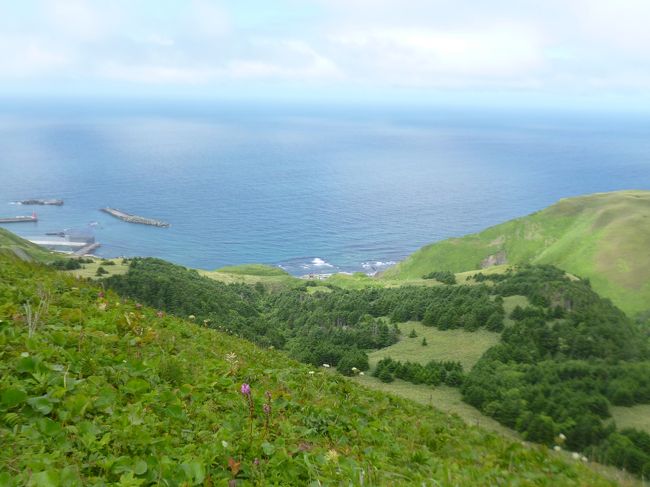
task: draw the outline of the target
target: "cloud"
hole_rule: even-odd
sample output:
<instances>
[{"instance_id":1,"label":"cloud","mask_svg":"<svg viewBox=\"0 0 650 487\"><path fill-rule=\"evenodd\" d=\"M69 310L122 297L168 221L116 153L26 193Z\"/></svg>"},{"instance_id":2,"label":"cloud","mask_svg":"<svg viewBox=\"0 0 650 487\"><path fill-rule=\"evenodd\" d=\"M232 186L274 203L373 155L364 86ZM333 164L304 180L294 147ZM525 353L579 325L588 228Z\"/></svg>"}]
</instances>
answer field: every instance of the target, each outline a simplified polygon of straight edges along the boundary
<instances>
[{"instance_id":1,"label":"cloud","mask_svg":"<svg viewBox=\"0 0 650 487\"><path fill-rule=\"evenodd\" d=\"M244 78L302 80L307 79L328 80L341 79L343 74L334 62L321 54L304 41L288 39L279 40L271 39L256 39L251 42L252 51L257 53L260 58L236 59L229 63L224 75L235 78Z\"/></svg>"},{"instance_id":2,"label":"cloud","mask_svg":"<svg viewBox=\"0 0 650 487\"><path fill-rule=\"evenodd\" d=\"M36 77L64 70L72 64L73 60L70 54L43 40L26 36L15 35L10 37L6 35L0 44L0 76L5 79L23 79Z\"/></svg>"},{"instance_id":3,"label":"cloud","mask_svg":"<svg viewBox=\"0 0 650 487\"><path fill-rule=\"evenodd\" d=\"M259 39L252 43L263 55L258 58L237 58L217 63L207 63L202 66L194 66L189 63L180 65L174 63L160 64L122 63L113 61L101 64L98 68L97 76L108 79L146 84L184 84L199 85L219 81L248 80L275 80L294 81L318 79L323 80L341 79L341 73L335 64L315 51L308 45L300 41L290 40L279 41L264 39ZM173 45L164 42L164 46Z\"/></svg>"},{"instance_id":4,"label":"cloud","mask_svg":"<svg viewBox=\"0 0 650 487\"><path fill-rule=\"evenodd\" d=\"M267 82L270 90L294 86L296 82L321 89L365 91L369 89L464 90L527 90L545 92L595 91L626 92L630 89L649 93L650 46L650 2L644 0L548 0L542 3L501 0L486 2L454 0L384 0L278 0L271 9L265 0L248 0L245 5L216 0L181 1L133 0L23 0L16 2L3 1L0 19L0 87L25 85L46 87L71 80L91 91L118 82L145 91L148 85L169 86L169 90L202 89L209 91L227 84L240 87Z\"/></svg>"},{"instance_id":5,"label":"cloud","mask_svg":"<svg viewBox=\"0 0 650 487\"><path fill-rule=\"evenodd\" d=\"M102 3L79 0L44 0L40 6L39 10L46 28L44 33L61 38L81 42L95 41L111 34L114 30L119 28L121 17L119 10L111 6L110 2Z\"/></svg>"},{"instance_id":6,"label":"cloud","mask_svg":"<svg viewBox=\"0 0 650 487\"><path fill-rule=\"evenodd\" d=\"M356 60L361 60L354 67L358 76L373 75L379 72L394 83L438 86L451 83L474 84L490 79L515 82L543 69L545 65L541 42L530 31L513 26L492 26L487 28L463 31L453 30L410 29L400 28L364 30L354 29L332 36L331 40L342 47L349 59L350 66Z\"/></svg>"}]
</instances>

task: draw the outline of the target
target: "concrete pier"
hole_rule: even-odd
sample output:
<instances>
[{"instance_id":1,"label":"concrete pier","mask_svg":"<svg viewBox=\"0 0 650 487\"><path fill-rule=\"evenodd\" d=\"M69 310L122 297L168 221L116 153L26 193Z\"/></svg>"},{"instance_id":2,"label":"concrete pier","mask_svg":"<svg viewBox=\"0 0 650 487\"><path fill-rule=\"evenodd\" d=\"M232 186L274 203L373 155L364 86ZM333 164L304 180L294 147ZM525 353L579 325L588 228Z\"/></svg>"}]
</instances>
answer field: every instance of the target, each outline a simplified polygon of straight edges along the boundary
<instances>
[{"instance_id":1,"label":"concrete pier","mask_svg":"<svg viewBox=\"0 0 650 487\"><path fill-rule=\"evenodd\" d=\"M38 221L38 217L34 215L30 216L26 216L6 217L0 217L0 223L7 223L28 222L36 222Z\"/></svg>"},{"instance_id":2,"label":"concrete pier","mask_svg":"<svg viewBox=\"0 0 650 487\"><path fill-rule=\"evenodd\" d=\"M64 203L64 201L59 199L29 199L16 202L21 205L39 205L58 206L62 206Z\"/></svg>"},{"instance_id":3,"label":"concrete pier","mask_svg":"<svg viewBox=\"0 0 650 487\"><path fill-rule=\"evenodd\" d=\"M113 208L107 207L100 210L122 220L131 223L135 223L154 226L161 227L168 227L171 225L169 223L158 220L143 217L127 213L123 211Z\"/></svg>"},{"instance_id":4,"label":"concrete pier","mask_svg":"<svg viewBox=\"0 0 650 487\"><path fill-rule=\"evenodd\" d=\"M98 248L100 247L100 243L91 243L87 245L74 252L73 253L74 256L82 257L93 252Z\"/></svg>"},{"instance_id":5,"label":"concrete pier","mask_svg":"<svg viewBox=\"0 0 650 487\"><path fill-rule=\"evenodd\" d=\"M31 242L37 245L48 247L63 247L80 248L84 247L88 245L88 243L82 242L72 242L64 240L47 240L27 239Z\"/></svg>"}]
</instances>

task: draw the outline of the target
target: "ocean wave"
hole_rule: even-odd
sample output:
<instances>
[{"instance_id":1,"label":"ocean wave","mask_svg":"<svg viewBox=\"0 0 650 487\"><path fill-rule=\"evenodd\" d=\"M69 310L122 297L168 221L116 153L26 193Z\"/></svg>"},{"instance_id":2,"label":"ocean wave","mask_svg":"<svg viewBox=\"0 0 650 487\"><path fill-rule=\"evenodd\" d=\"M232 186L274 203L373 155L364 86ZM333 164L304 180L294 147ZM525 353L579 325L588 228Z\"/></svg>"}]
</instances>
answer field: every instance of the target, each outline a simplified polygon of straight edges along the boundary
<instances>
[{"instance_id":1,"label":"ocean wave","mask_svg":"<svg viewBox=\"0 0 650 487\"><path fill-rule=\"evenodd\" d=\"M333 265L320 258L316 257L317 258L312 259L311 264L312 266L317 267L334 267Z\"/></svg>"},{"instance_id":2,"label":"ocean wave","mask_svg":"<svg viewBox=\"0 0 650 487\"><path fill-rule=\"evenodd\" d=\"M382 268L388 267L396 264L396 262L394 261L385 261L387 262L379 261L373 261L369 262L364 262L360 265L365 269Z\"/></svg>"}]
</instances>

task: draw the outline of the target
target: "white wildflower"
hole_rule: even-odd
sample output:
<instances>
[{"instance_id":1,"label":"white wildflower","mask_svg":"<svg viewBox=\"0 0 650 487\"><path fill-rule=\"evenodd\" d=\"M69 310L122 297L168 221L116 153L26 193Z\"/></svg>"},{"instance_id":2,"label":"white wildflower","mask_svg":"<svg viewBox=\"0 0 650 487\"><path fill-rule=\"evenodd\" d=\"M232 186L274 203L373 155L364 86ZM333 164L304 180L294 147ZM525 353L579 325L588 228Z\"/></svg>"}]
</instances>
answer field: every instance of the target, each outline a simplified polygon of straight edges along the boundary
<instances>
[{"instance_id":1,"label":"white wildflower","mask_svg":"<svg viewBox=\"0 0 650 487\"><path fill-rule=\"evenodd\" d=\"M315 372L311 370L307 373L310 375L314 375L315 373Z\"/></svg>"},{"instance_id":2,"label":"white wildflower","mask_svg":"<svg viewBox=\"0 0 650 487\"><path fill-rule=\"evenodd\" d=\"M559 445L555 445L553 448L554 450L558 452L562 450L562 449Z\"/></svg>"},{"instance_id":3,"label":"white wildflower","mask_svg":"<svg viewBox=\"0 0 650 487\"><path fill-rule=\"evenodd\" d=\"M580 457L579 453L575 452L572 453L572 458L575 460L579 460L580 458Z\"/></svg>"},{"instance_id":4,"label":"white wildflower","mask_svg":"<svg viewBox=\"0 0 650 487\"><path fill-rule=\"evenodd\" d=\"M29 357L29 353L27 352L23 352L19 355L24 358L26 357Z\"/></svg>"},{"instance_id":5,"label":"white wildflower","mask_svg":"<svg viewBox=\"0 0 650 487\"><path fill-rule=\"evenodd\" d=\"M224 448L228 448L229 444L227 441L223 440L222 439L221 443L223 447Z\"/></svg>"},{"instance_id":6,"label":"white wildflower","mask_svg":"<svg viewBox=\"0 0 650 487\"><path fill-rule=\"evenodd\" d=\"M588 458L586 456L582 456L581 459L583 462L588 462Z\"/></svg>"},{"instance_id":7,"label":"white wildflower","mask_svg":"<svg viewBox=\"0 0 650 487\"><path fill-rule=\"evenodd\" d=\"M364 372L359 372L360 377L361 376L364 376L365 375Z\"/></svg>"},{"instance_id":8,"label":"white wildflower","mask_svg":"<svg viewBox=\"0 0 650 487\"><path fill-rule=\"evenodd\" d=\"M325 455L325 457L328 462L334 462L338 460L339 455L337 451L333 449L330 449Z\"/></svg>"},{"instance_id":9,"label":"white wildflower","mask_svg":"<svg viewBox=\"0 0 650 487\"><path fill-rule=\"evenodd\" d=\"M330 368L330 365L325 363L323 365L324 368Z\"/></svg>"},{"instance_id":10,"label":"white wildflower","mask_svg":"<svg viewBox=\"0 0 650 487\"><path fill-rule=\"evenodd\" d=\"M562 433L561 433L558 435L560 439L564 441L565 439L566 441L566 436Z\"/></svg>"}]
</instances>

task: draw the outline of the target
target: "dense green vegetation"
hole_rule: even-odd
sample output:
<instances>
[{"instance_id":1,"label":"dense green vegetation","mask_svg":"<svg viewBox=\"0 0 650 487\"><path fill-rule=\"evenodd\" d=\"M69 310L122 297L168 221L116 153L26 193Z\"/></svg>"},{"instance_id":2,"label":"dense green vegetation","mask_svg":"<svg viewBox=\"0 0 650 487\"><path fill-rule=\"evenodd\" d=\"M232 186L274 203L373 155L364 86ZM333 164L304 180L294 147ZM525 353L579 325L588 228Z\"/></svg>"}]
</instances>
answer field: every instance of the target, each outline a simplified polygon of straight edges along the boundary
<instances>
[{"instance_id":1,"label":"dense green vegetation","mask_svg":"<svg viewBox=\"0 0 650 487\"><path fill-rule=\"evenodd\" d=\"M456 277L454 273L450 271L433 271L423 276L423 279L434 279L444 284L452 285L456 283Z\"/></svg>"},{"instance_id":2,"label":"dense green vegetation","mask_svg":"<svg viewBox=\"0 0 650 487\"><path fill-rule=\"evenodd\" d=\"M151 309L68 275L11 257L0 256L0 455L0 486L16 486L263 485L427 485L433 481L442 485L611 485L579 463L563 461L542 448L525 446L465 425L458 419L411 402L365 389L338 375L314 371L275 351L263 350L243 340ZM232 305L243 312L249 309L245 294Z\"/></svg>"},{"instance_id":3,"label":"dense green vegetation","mask_svg":"<svg viewBox=\"0 0 650 487\"><path fill-rule=\"evenodd\" d=\"M259 344L287 350L295 359L315 365L337 365L344 358L344 371L353 366L361 370L369 368L365 350L387 347L398 340L398 331L394 323L412 320L438 321L446 316L444 327L474 330L484 325L496 330L502 326L504 313L500 302L491 300L488 286L371 288L348 290L333 287L327 288L329 292L308 292L315 283L306 281L299 287L290 287L271 292L263 285L227 284L202 276L197 272L156 259L133 259L127 274L111 276L105 283L120 293L180 316L192 316L211 327L237 334Z\"/></svg>"},{"instance_id":4,"label":"dense green vegetation","mask_svg":"<svg viewBox=\"0 0 650 487\"><path fill-rule=\"evenodd\" d=\"M593 287L598 293L613 300L616 305L632 316L644 313L650 314L650 191L622 191L565 199L552 206L536 213L489 228L480 233L447 240L424 247L383 275L382 279L415 279L439 269L446 269L456 272L476 270L504 259L511 264L551 264L573 274L590 279Z\"/></svg>"},{"instance_id":5,"label":"dense green vegetation","mask_svg":"<svg viewBox=\"0 0 650 487\"><path fill-rule=\"evenodd\" d=\"M92 264L96 261L94 259L82 257L83 258L71 258L59 259L52 262L49 265L55 269L71 271L72 270L78 270L84 268L84 264ZM115 265L114 261L107 260L103 260L100 262L104 265Z\"/></svg>"},{"instance_id":6,"label":"dense green vegetation","mask_svg":"<svg viewBox=\"0 0 650 487\"><path fill-rule=\"evenodd\" d=\"M462 389L464 399L500 422L521 432L531 441L553 444L561 432L566 438L566 444L570 449L587 451L601 460L615 463L637 473L650 472L650 457L646 452L641 466L628 464L626 455L609 455L607 445L617 437L612 424L608 425L605 420L610 417L610 405L627 405L650 402L650 366L647 339L621 311L591 290L587 282L572 280L554 267L529 267L496 279L494 290L502 296L525 295L533 305L526 308L516 307L511 316L516 321L502 333L502 342L488 350L466 377ZM644 449L638 437L630 436L630 452Z\"/></svg>"},{"instance_id":7,"label":"dense green vegetation","mask_svg":"<svg viewBox=\"0 0 650 487\"><path fill-rule=\"evenodd\" d=\"M395 361L390 358L386 358L379 361L372 375L377 377L384 382L391 382L396 378L417 384L424 384L436 386L443 384L453 387L461 386L463 379L463 370L462 365L458 362L433 360L424 365L416 362L405 362Z\"/></svg>"},{"instance_id":8,"label":"dense green vegetation","mask_svg":"<svg viewBox=\"0 0 650 487\"><path fill-rule=\"evenodd\" d=\"M489 349L466 375L459 363L433 360L426 363L394 360L387 356L377 364L373 374L387 383L397 378L418 384L460 386L464 400L505 425L522 432L528 440L553 445L559 434L566 435L566 446L631 469L624 455L612 455L605 446L618 434L610 422L610 405L630 405L650 402L650 368L647 339L632 321L609 301L601 298L590 287L589 282L568 277L562 270L549 266L526 267L501 274L476 274L473 285L420 287L342 289L332 286L325 292L309 292L316 283L309 282L272 292L262 285L226 284L205 278L194 271L153 259L135 259L126 274L109 278L106 283L121 293L181 316L189 316L214 328L229 331L261 344L287 350L292 357L311 365L329 364L348 375L369 369L367 351L387 347L397 342L400 333L396 324L413 320L441 330L453 329L502 331L501 342ZM504 300L512 296L524 296L529 306L515 306L509 317L512 325L504 329ZM650 469L650 458L635 473ZM628 440L643 453L635 437Z\"/></svg>"}]
</instances>

